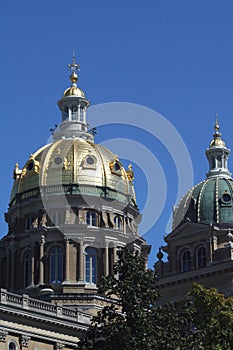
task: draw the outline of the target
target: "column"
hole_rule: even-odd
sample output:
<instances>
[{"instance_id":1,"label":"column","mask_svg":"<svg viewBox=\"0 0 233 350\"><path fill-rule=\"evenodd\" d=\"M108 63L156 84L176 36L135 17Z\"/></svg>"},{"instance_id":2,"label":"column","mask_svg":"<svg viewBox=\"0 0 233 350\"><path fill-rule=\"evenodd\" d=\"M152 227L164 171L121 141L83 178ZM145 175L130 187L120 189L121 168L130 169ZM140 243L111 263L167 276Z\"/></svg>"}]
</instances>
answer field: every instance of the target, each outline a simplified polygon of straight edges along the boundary
<instances>
[{"instance_id":1,"label":"column","mask_svg":"<svg viewBox=\"0 0 233 350\"><path fill-rule=\"evenodd\" d=\"M34 282L35 270L35 258L34 247L32 244L31 249L31 286L34 286Z\"/></svg>"},{"instance_id":2,"label":"column","mask_svg":"<svg viewBox=\"0 0 233 350\"><path fill-rule=\"evenodd\" d=\"M67 238L65 238L65 281L69 281L70 278L69 273L69 239Z\"/></svg>"},{"instance_id":3,"label":"column","mask_svg":"<svg viewBox=\"0 0 233 350\"><path fill-rule=\"evenodd\" d=\"M10 252L11 251L7 250L6 255L6 289L9 290L10 288L10 279L9 281L10 275Z\"/></svg>"},{"instance_id":4,"label":"column","mask_svg":"<svg viewBox=\"0 0 233 350\"><path fill-rule=\"evenodd\" d=\"M113 247L113 260L112 265L113 263L112 270L112 274L114 271L114 267L117 262L117 249L115 245ZM115 277L115 274L114 275Z\"/></svg>"},{"instance_id":5,"label":"column","mask_svg":"<svg viewBox=\"0 0 233 350\"><path fill-rule=\"evenodd\" d=\"M82 239L79 243L79 279L80 281L84 281L84 262L83 245L83 241Z\"/></svg>"},{"instance_id":6,"label":"column","mask_svg":"<svg viewBox=\"0 0 233 350\"><path fill-rule=\"evenodd\" d=\"M109 275L109 255L108 242L107 245L105 248L105 259L104 268L105 276Z\"/></svg>"},{"instance_id":7,"label":"column","mask_svg":"<svg viewBox=\"0 0 233 350\"><path fill-rule=\"evenodd\" d=\"M10 289L13 290L15 289L15 253L16 249L13 247L11 250L11 274Z\"/></svg>"},{"instance_id":8,"label":"column","mask_svg":"<svg viewBox=\"0 0 233 350\"><path fill-rule=\"evenodd\" d=\"M41 238L40 247L40 259L39 257L40 265L40 274L39 283L40 285L44 284L44 264L43 260L44 254L44 250L45 238L42 234Z\"/></svg>"}]
</instances>

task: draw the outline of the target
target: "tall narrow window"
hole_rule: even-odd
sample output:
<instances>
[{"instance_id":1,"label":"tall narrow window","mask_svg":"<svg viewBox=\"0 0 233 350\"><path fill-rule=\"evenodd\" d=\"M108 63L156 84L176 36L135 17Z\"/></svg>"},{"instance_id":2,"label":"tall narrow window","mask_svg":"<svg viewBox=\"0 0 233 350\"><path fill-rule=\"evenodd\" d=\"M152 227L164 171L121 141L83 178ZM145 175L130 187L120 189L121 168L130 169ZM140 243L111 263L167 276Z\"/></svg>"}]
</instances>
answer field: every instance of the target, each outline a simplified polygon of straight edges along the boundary
<instances>
[{"instance_id":1,"label":"tall narrow window","mask_svg":"<svg viewBox=\"0 0 233 350\"><path fill-rule=\"evenodd\" d=\"M202 246L203 247L199 247L197 251L197 268L201 268L206 266L206 261L207 263L206 256L206 248Z\"/></svg>"},{"instance_id":2,"label":"tall narrow window","mask_svg":"<svg viewBox=\"0 0 233 350\"><path fill-rule=\"evenodd\" d=\"M29 216L26 220L26 229L31 229L32 228L32 224L33 220L32 216Z\"/></svg>"},{"instance_id":3,"label":"tall narrow window","mask_svg":"<svg viewBox=\"0 0 233 350\"><path fill-rule=\"evenodd\" d=\"M68 107L66 107L63 113L63 120L68 119L69 115L69 111Z\"/></svg>"},{"instance_id":4,"label":"tall narrow window","mask_svg":"<svg viewBox=\"0 0 233 350\"><path fill-rule=\"evenodd\" d=\"M218 168L221 168L222 166L222 158L219 154L219 156L217 156L217 160Z\"/></svg>"},{"instance_id":5,"label":"tall narrow window","mask_svg":"<svg viewBox=\"0 0 233 350\"><path fill-rule=\"evenodd\" d=\"M86 221L87 225L92 226L97 226L97 224L96 213L91 211L88 211L86 214Z\"/></svg>"},{"instance_id":6,"label":"tall narrow window","mask_svg":"<svg viewBox=\"0 0 233 350\"><path fill-rule=\"evenodd\" d=\"M31 283L32 266L30 265L32 264L31 253L30 251L29 251L25 253L24 258L24 288L28 287Z\"/></svg>"},{"instance_id":7,"label":"tall narrow window","mask_svg":"<svg viewBox=\"0 0 233 350\"><path fill-rule=\"evenodd\" d=\"M77 120L77 114L78 110L76 106L72 106L71 111L71 119L73 120Z\"/></svg>"},{"instance_id":8,"label":"tall narrow window","mask_svg":"<svg viewBox=\"0 0 233 350\"><path fill-rule=\"evenodd\" d=\"M85 278L86 282L92 284L96 284L97 280L97 253L96 249L88 247L86 250L85 265Z\"/></svg>"},{"instance_id":9,"label":"tall narrow window","mask_svg":"<svg viewBox=\"0 0 233 350\"><path fill-rule=\"evenodd\" d=\"M8 349L11 350L17 350L16 344L15 343L11 341L9 344Z\"/></svg>"},{"instance_id":10,"label":"tall narrow window","mask_svg":"<svg viewBox=\"0 0 233 350\"><path fill-rule=\"evenodd\" d=\"M80 121L83 122L84 120L84 110L81 106L80 111Z\"/></svg>"},{"instance_id":11,"label":"tall narrow window","mask_svg":"<svg viewBox=\"0 0 233 350\"><path fill-rule=\"evenodd\" d=\"M182 266L182 272L186 272L190 270L191 270L191 255L189 250L185 250L182 254L181 262Z\"/></svg>"},{"instance_id":12,"label":"tall narrow window","mask_svg":"<svg viewBox=\"0 0 233 350\"><path fill-rule=\"evenodd\" d=\"M50 254L50 283L54 284L58 284L62 283L63 279L63 250L59 247L55 247L51 249Z\"/></svg>"},{"instance_id":13,"label":"tall narrow window","mask_svg":"<svg viewBox=\"0 0 233 350\"><path fill-rule=\"evenodd\" d=\"M120 230L122 229L122 221L120 217L121 216L115 216L114 219L114 228Z\"/></svg>"}]
</instances>

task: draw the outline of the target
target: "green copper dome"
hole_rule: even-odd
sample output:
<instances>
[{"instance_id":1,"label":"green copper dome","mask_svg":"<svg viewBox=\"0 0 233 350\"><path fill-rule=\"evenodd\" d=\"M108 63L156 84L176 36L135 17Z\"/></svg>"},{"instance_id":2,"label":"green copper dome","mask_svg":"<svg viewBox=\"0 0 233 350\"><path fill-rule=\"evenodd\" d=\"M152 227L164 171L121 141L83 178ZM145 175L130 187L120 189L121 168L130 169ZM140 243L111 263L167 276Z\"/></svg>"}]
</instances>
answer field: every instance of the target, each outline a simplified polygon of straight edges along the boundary
<instances>
[{"instance_id":1,"label":"green copper dome","mask_svg":"<svg viewBox=\"0 0 233 350\"><path fill-rule=\"evenodd\" d=\"M218 117L216 115L215 130L214 137L210 144L209 148L206 151L206 155L209 162L209 169L206 180L203 181L195 186L184 195L179 204L173 211L173 229L175 228L185 221L189 221L198 223L209 224L213 223L220 224L226 224L233 223L233 180L229 171L227 163L230 150L226 147L225 143L221 138L221 134L219 131Z\"/></svg>"},{"instance_id":2,"label":"green copper dome","mask_svg":"<svg viewBox=\"0 0 233 350\"><path fill-rule=\"evenodd\" d=\"M186 221L190 221L198 223L208 224L215 223L220 224L229 223L233 223L233 179L216 177L214 178L209 178L193 187L190 191L187 192L181 200L178 206L174 211L174 217L173 224L174 228Z\"/></svg>"}]
</instances>

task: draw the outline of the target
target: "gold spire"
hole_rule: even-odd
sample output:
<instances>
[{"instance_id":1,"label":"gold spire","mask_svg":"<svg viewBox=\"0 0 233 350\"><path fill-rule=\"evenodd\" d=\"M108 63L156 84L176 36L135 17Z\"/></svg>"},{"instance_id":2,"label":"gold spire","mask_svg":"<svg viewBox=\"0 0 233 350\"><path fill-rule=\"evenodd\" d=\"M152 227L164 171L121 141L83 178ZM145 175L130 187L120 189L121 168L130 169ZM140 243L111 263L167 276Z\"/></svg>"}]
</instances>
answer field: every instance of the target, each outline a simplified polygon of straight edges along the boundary
<instances>
[{"instance_id":1,"label":"gold spire","mask_svg":"<svg viewBox=\"0 0 233 350\"><path fill-rule=\"evenodd\" d=\"M70 76L70 79L72 83L71 87L70 87L64 91L63 97L76 96L85 98L85 94L84 93L81 89L77 87L78 76L76 72L78 69L80 72L80 67L78 63L76 61L76 56L74 50L73 53L72 63L68 65L69 70L73 71L72 72Z\"/></svg>"},{"instance_id":2,"label":"gold spire","mask_svg":"<svg viewBox=\"0 0 233 350\"><path fill-rule=\"evenodd\" d=\"M78 76L76 72L77 70L80 71L80 66L81 65L77 64L76 60L76 56L74 51L73 49L73 54L72 63L68 65L68 67L72 72L71 76L70 74L70 79L73 84L75 84L77 82L78 78Z\"/></svg>"},{"instance_id":3,"label":"gold spire","mask_svg":"<svg viewBox=\"0 0 233 350\"><path fill-rule=\"evenodd\" d=\"M219 124L218 117L218 113L216 113L215 118L215 127L214 128L216 132L218 132L220 127Z\"/></svg>"},{"instance_id":4,"label":"gold spire","mask_svg":"<svg viewBox=\"0 0 233 350\"><path fill-rule=\"evenodd\" d=\"M215 123L214 127L215 133L213 135L214 139L211 141L210 146L211 147L226 147L226 146L225 142L221 139L221 135L222 135L219 131L220 127L218 118L218 114L216 113L215 119Z\"/></svg>"}]
</instances>

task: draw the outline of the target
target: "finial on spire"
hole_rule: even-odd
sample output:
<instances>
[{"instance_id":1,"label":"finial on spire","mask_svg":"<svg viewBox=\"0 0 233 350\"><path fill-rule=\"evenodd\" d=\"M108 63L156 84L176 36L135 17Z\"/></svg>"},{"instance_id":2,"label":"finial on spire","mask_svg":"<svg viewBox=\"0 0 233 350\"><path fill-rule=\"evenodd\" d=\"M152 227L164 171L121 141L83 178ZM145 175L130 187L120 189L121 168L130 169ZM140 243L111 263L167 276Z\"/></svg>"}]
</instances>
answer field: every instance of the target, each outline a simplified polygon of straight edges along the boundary
<instances>
[{"instance_id":1,"label":"finial on spire","mask_svg":"<svg viewBox=\"0 0 233 350\"><path fill-rule=\"evenodd\" d=\"M68 67L71 71L72 69L73 74L76 74L77 69L79 72L80 70L80 66L78 63L77 65L75 52L73 49L73 54L72 63L68 65Z\"/></svg>"},{"instance_id":2,"label":"finial on spire","mask_svg":"<svg viewBox=\"0 0 233 350\"><path fill-rule=\"evenodd\" d=\"M220 127L219 125L218 114L219 113L216 113L215 118L215 127L214 128L216 132L218 132Z\"/></svg>"},{"instance_id":3,"label":"finial on spire","mask_svg":"<svg viewBox=\"0 0 233 350\"><path fill-rule=\"evenodd\" d=\"M72 63L68 65L68 67L72 72L71 76L70 74L70 79L73 84L74 87L78 87L77 86L76 84L78 80L78 76L76 72L77 70L81 70L80 69L79 63L78 65L76 61L76 56L74 50L73 52L73 56Z\"/></svg>"}]
</instances>

